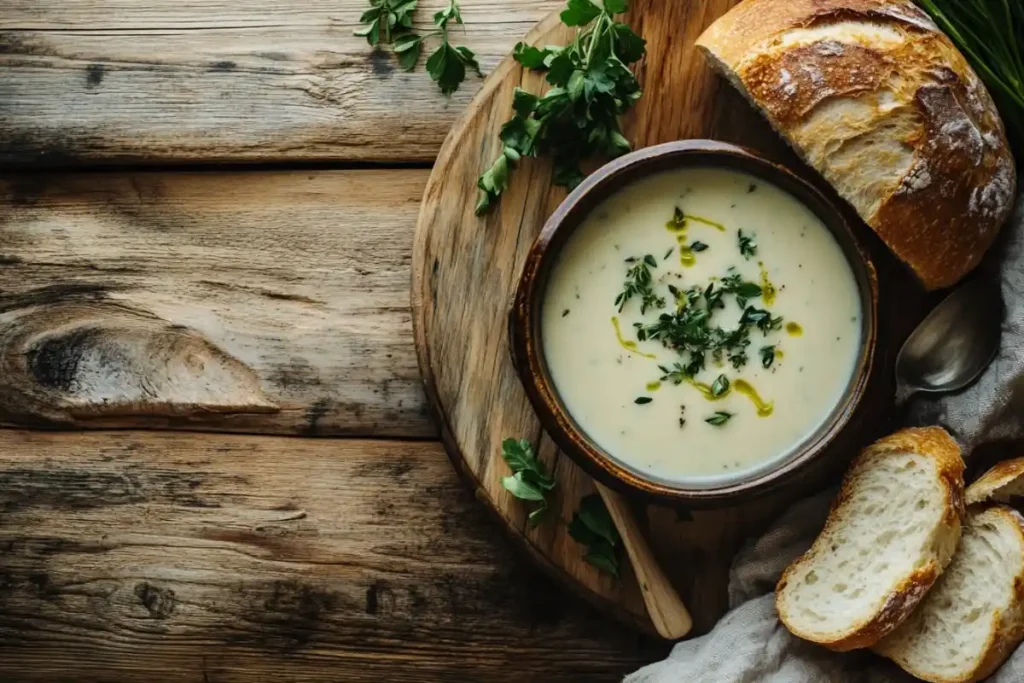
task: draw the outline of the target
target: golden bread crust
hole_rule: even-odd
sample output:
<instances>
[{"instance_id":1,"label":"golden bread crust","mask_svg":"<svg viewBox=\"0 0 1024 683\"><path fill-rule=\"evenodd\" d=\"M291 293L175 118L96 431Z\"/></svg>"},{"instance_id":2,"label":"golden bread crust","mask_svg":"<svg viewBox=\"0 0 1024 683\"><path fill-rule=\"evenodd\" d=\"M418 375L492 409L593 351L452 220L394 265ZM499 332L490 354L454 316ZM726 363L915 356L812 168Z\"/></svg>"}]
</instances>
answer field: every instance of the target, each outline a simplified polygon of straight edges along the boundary
<instances>
[{"instance_id":1,"label":"golden bread crust","mask_svg":"<svg viewBox=\"0 0 1024 683\"><path fill-rule=\"evenodd\" d=\"M981 81L949 39L910 0L745 0L715 23L698 40L698 44L764 114L808 164L821 173L929 289L948 288L978 264L1013 208L1017 173L995 105Z\"/></svg>"}]
</instances>

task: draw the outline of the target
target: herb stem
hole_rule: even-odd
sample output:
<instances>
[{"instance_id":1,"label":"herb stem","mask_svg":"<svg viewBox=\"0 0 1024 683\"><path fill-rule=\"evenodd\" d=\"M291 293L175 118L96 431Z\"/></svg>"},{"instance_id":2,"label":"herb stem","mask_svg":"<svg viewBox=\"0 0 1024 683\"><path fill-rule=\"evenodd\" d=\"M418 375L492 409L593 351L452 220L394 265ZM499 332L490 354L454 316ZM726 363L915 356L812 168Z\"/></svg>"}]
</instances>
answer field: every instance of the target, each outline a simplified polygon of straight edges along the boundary
<instances>
[{"instance_id":1,"label":"herb stem","mask_svg":"<svg viewBox=\"0 0 1024 683\"><path fill-rule=\"evenodd\" d=\"M583 70L588 69L593 58L604 24L609 17L603 9L602 12L597 18L593 29L589 36L590 40L586 54L583 61Z\"/></svg>"}]
</instances>

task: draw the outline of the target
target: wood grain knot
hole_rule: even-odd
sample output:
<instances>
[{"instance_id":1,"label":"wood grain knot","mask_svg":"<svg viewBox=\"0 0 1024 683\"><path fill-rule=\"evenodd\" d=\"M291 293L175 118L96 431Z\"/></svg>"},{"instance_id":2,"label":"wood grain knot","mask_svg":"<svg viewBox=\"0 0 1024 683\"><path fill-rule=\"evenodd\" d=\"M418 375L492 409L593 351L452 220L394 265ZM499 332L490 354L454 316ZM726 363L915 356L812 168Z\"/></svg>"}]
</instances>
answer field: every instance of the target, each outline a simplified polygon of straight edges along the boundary
<instances>
[{"instance_id":1,"label":"wood grain knot","mask_svg":"<svg viewBox=\"0 0 1024 683\"><path fill-rule=\"evenodd\" d=\"M266 397L253 370L210 342L199 332L108 300L95 302L52 303L9 309L0 314L0 419L18 424L69 424L96 418L159 417L187 418L212 413L265 413L278 411L278 406Z\"/></svg>"}]
</instances>

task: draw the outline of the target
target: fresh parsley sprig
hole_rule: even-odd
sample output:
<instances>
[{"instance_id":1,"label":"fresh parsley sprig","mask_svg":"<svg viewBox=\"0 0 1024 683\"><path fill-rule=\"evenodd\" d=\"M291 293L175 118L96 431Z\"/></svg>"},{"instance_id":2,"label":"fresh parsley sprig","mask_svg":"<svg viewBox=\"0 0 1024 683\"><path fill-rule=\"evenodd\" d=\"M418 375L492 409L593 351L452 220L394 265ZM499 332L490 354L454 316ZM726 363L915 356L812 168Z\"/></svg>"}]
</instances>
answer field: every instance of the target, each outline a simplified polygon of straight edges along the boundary
<instances>
[{"instance_id":1,"label":"fresh parsley sprig","mask_svg":"<svg viewBox=\"0 0 1024 683\"><path fill-rule=\"evenodd\" d=\"M586 546L585 561L616 578L619 578L619 549L621 545L621 538L603 501L598 494L591 494L581 499L578 510L574 513L573 518L568 527L569 534L573 539Z\"/></svg>"},{"instance_id":2,"label":"fresh parsley sprig","mask_svg":"<svg viewBox=\"0 0 1024 683\"><path fill-rule=\"evenodd\" d=\"M449 42L448 23L464 24L457 1L450 0L447 6L433 15L433 23L437 28L433 31L423 35L413 32L413 14L417 5L417 0L371 0L371 8L362 15L359 21L366 26L355 31L355 35L365 37L371 46L376 47L382 44L390 44L402 69L409 71L415 68L421 53L425 39L437 37L441 39L440 45L426 60L427 73L445 95L450 95L464 81L467 69L473 69L478 75L482 74L474 53L468 47L454 46Z\"/></svg>"},{"instance_id":3,"label":"fresh parsley sprig","mask_svg":"<svg viewBox=\"0 0 1024 683\"><path fill-rule=\"evenodd\" d=\"M539 504L528 516L528 521L531 527L535 527L545 519L550 510L546 495L555 487L556 482L543 463L536 458L532 444L525 439L517 440L509 438L502 441L502 457L512 471L513 475L502 478L501 485L516 498L526 501L538 502Z\"/></svg>"},{"instance_id":4,"label":"fresh parsley sprig","mask_svg":"<svg viewBox=\"0 0 1024 683\"><path fill-rule=\"evenodd\" d=\"M477 184L481 191L476 210L478 216L490 210L507 187L511 171L523 156L551 155L554 164L553 179L555 184L572 189L583 180L581 161L599 155L612 158L629 151L631 146L622 133L618 117L629 109L642 94L639 84L628 67L645 55L645 42L626 25L612 18L627 10L627 0L605 0L600 7L589 0L570 0L560 17L565 25L578 28L570 45L538 48L518 43L512 57L526 68L547 72L546 80L552 87L541 96L516 88L513 97L514 116L503 125L500 134L503 149L491 166L480 175Z\"/></svg>"}]
</instances>

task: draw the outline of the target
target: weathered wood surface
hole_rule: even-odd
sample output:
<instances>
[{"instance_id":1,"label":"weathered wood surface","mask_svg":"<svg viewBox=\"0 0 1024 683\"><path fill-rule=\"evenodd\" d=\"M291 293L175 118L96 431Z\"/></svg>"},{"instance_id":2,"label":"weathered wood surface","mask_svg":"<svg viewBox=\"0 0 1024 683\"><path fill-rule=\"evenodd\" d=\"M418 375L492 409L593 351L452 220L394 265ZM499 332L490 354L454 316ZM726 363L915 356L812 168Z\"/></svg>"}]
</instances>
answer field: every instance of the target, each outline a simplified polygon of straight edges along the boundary
<instances>
[{"instance_id":1,"label":"weathered wood surface","mask_svg":"<svg viewBox=\"0 0 1024 683\"><path fill-rule=\"evenodd\" d=\"M408 293L410 252L416 212L427 172L419 170L361 171L19 175L0 179L0 422L33 426L153 426L309 435L373 435L429 437L437 433L427 414L413 349Z\"/></svg>"},{"instance_id":2,"label":"weathered wood surface","mask_svg":"<svg viewBox=\"0 0 1024 683\"><path fill-rule=\"evenodd\" d=\"M413 259L413 306L420 363L430 396L442 418L442 431L453 458L476 486L478 496L496 512L530 550L545 561L550 572L582 588L591 599L623 617L650 628L647 613L632 573L617 583L586 563L563 523L528 529L524 506L499 485L509 470L500 457L500 442L507 437L532 439L558 480L555 508L568 521L583 496L593 492L593 482L542 433L510 361L506 331L508 310L524 258L544 222L565 194L550 187L550 164L527 159L513 175L512 184L491 216L481 219L473 215L476 193L472 180L498 150L498 130L509 113L514 86L538 90L543 80L509 60L497 68L456 126L442 150L426 189L418 223ZM648 53L637 70L646 91L628 125L627 134L639 147L689 137L712 137L748 144L788 160L787 152L765 123L713 74L692 44L698 34L737 0L674 2L670 0L634 0L628 21L647 41ZM760 528L787 500L777 497L736 508L696 513L694 522L677 522L675 511L652 507L648 511L653 546L693 614L696 631L706 630L724 613L727 572L733 554L743 539ZM538 25L526 40L536 46L563 42L567 34L554 15Z\"/></svg>"},{"instance_id":3,"label":"weathered wood surface","mask_svg":"<svg viewBox=\"0 0 1024 683\"><path fill-rule=\"evenodd\" d=\"M0 681L108 681L430 681L614 680L666 650L603 617L544 578L510 547L458 479L437 443L129 432L42 433L0 429Z\"/></svg>"},{"instance_id":4,"label":"weathered wood surface","mask_svg":"<svg viewBox=\"0 0 1024 683\"><path fill-rule=\"evenodd\" d=\"M425 74L422 60L415 73L402 72L388 51L374 51L352 32L368 3L364 0L305 0L283 3L272 0L150 0L146 2L98 2L94 0L4 0L0 12L0 163L167 162L213 161L342 160L432 161L450 126L482 82L472 75L455 95L446 99ZM485 72L491 70L533 24L560 3L555 0L467 0L461 4L467 32L454 31L452 36L475 51ZM416 15L419 27L428 29L433 13L445 4L444 0L424 0Z\"/></svg>"}]
</instances>

